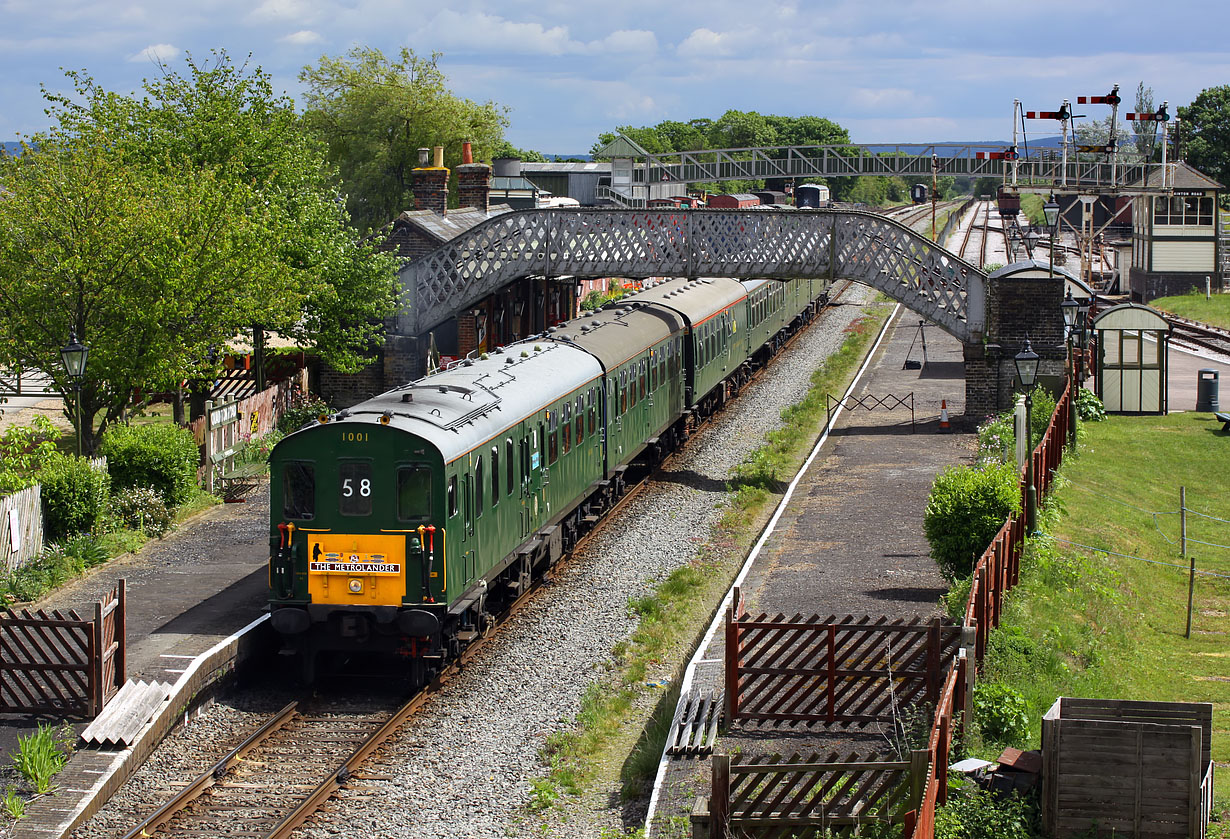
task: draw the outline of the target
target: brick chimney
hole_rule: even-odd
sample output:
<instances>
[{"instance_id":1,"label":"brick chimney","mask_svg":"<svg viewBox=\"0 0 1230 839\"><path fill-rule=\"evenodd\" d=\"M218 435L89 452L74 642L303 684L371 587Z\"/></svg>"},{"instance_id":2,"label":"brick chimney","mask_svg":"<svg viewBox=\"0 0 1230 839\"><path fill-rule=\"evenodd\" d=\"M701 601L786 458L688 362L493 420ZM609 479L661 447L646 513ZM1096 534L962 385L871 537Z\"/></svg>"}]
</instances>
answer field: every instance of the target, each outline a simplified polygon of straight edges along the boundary
<instances>
[{"instance_id":1,"label":"brick chimney","mask_svg":"<svg viewBox=\"0 0 1230 839\"><path fill-rule=\"evenodd\" d=\"M415 168L412 173L412 187L415 203L415 209L427 209L439 215L444 216L447 204L448 186L450 170L442 166Z\"/></svg>"},{"instance_id":2,"label":"brick chimney","mask_svg":"<svg viewBox=\"0 0 1230 839\"><path fill-rule=\"evenodd\" d=\"M489 165L481 163L460 164L457 168L459 203L461 207L473 207L484 213L488 213L491 170Z\"/></svg>"}]
</instances>

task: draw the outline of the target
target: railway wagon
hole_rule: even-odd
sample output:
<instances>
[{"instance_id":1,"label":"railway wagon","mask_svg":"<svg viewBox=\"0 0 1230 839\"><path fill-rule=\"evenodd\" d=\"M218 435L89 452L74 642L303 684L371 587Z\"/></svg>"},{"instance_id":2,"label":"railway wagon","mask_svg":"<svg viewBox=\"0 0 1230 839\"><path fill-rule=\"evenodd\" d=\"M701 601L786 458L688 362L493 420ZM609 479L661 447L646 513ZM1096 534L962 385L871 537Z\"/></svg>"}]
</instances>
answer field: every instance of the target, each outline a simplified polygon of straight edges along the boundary
<instances>
[{"instance_id":1,"label":"railway wagon","mask_svg":"<svg viewBox=\"0 0 1230 839\"><path fill-rule=\"evenodd\" d=\"M1002 185L997 191L997 206L998 210L1002 216L1016 216L1020 211L1020 195L1006 190Z\"/></svg>"},{"instance_id":2,"label":"railway wagon","mask_svg":"<svg viewBox=\"0 0 1230 839\"><path fill-rule=\"evenodd\" d=\"M911 199L914 204L918 204L925 203L929 198L927 185L916 183L911 188Z\"/></svg>"},{"instance_id":3,"label":"railway wagon","mask_svg":"<svg viewBox=\"0 0 1230 839\"><path fill-rule=\"evenodd\" d=\"M749 193L739 193L735 194L729 194L711 195L708 199L707 206L711 208L730 209L744 209L760 205L762 201L756 196Z\"/></svg>"},{"instance_id":4,"label":"railway wagon","mask_svg":"<svg viewBox=\"0 0 1230 839\"><path fill-rule=\"evenodd\" d=\"M823 208L829 206L831 197L829 187L822 184L812 184L808 183L797 186L794 192L795 206L799 208Z\"/></svg>"},{"instance_id":5,"label":"railway wagon","mask_svg":"<svg viewBox=\"0 0 1230 839\"><path fill-rule=\"evenodd\" d=\"M720 406L780 344L782 336L811 318L825 289L822 281L749 281L711 278L666 282L537 336L392 390L306 426L280 441L271 454L270 620L288 650L299 654L305 681L314 678L319 654L381 653L402 657L415 681L422 681L489 629L499 606L520 595L613 505L624 490L624 473L634 460L657 461L686 438L697 421ZM750 327L754 298L760 320Z\"/></svg>"}]
</instances>

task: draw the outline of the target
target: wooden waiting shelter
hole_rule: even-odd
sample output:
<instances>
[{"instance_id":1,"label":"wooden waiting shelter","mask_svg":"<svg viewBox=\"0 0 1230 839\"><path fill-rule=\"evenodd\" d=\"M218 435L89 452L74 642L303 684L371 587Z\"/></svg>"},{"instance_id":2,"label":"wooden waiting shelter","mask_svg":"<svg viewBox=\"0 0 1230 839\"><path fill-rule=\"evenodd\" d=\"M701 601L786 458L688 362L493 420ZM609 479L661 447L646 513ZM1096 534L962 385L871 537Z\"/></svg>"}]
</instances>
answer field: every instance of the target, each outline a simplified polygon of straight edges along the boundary
<instances>
[{"instance_id":1,"label":"wooden waiting shelter","mask_svg":"<svg viewBox=\"0 0 1230 839\"><path fill-rule=\"evenodd\" d=\"M1131 302L1109 308L1098 314L1091 324L1097 346L1096 369L1097 393L1109 413L1167 413L1167 356L1169 325L1158 310Z\"/></svg>"}]
</instances>

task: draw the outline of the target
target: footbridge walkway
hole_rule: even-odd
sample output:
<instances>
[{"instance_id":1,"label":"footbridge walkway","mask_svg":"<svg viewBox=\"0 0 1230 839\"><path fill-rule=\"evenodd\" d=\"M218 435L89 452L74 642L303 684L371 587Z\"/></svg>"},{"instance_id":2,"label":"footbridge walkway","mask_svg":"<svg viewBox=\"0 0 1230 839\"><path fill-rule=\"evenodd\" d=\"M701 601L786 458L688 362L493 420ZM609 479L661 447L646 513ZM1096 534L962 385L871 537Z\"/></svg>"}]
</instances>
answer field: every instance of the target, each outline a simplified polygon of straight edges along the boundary
<instances>
[{"instance_id":1,"label":"footbridge walkway","mask_svg":"<svg viewBox=\"0 0 1230 839\"><path fill-rule=\"evenodd\" d=\"M876 288L966 343L980 341L985 326L986 274L902 224L875 213L851 210L580 210L519 210L488 220L401 269L404 306L396 329L402 335L420 335L520 277L682 277L787 278L805 277L854 280Z\"/></svg>"}]
</instances>

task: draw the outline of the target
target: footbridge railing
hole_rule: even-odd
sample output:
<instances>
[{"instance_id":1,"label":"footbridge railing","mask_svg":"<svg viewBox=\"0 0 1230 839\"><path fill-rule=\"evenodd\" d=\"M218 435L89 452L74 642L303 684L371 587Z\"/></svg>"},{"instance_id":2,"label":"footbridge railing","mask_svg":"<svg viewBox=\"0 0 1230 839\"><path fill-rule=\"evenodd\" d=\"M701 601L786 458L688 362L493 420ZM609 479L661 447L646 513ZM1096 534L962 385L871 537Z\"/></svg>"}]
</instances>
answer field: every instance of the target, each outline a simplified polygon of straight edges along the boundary
<instances>
[{"instance_id":1,"label":"footbridge railing","mask_svg":"<svg viewBox=\"0 0 1230 839\"><path fill-rule=\"evenodd\" d=\"M405 306L398 319L399 334L420 335L519 278L527 276L622 277L686 277L717 276L788 279L805 277L854 280L878 289L967 343L984 332L986 274L900 223L874 213L852 210L518 210L492 218L403 267L401 275Z\"/></svg>"}]
</instances>

